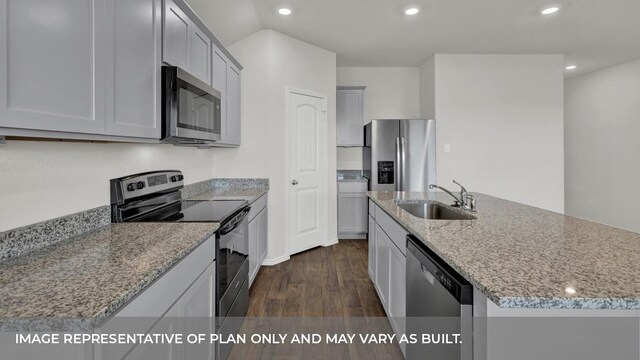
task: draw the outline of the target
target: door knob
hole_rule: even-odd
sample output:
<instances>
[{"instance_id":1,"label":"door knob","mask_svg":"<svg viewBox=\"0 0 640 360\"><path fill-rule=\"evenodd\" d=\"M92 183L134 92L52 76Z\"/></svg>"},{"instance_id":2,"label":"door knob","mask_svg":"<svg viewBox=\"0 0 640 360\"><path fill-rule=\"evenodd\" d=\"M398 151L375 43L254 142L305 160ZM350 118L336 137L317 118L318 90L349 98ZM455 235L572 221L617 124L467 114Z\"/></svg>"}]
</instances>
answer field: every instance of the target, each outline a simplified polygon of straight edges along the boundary
<instances>
[{"instance_id":1,"label":"door knob","mask_svg":"<svg viewBox=\"0 0 640 360\"><path fill-rule=\"evenodd\" d=\"M295 186L296 185L298 184L298 181L296 180L292 180L291 184Z\"/></svg>"}]
</instances>

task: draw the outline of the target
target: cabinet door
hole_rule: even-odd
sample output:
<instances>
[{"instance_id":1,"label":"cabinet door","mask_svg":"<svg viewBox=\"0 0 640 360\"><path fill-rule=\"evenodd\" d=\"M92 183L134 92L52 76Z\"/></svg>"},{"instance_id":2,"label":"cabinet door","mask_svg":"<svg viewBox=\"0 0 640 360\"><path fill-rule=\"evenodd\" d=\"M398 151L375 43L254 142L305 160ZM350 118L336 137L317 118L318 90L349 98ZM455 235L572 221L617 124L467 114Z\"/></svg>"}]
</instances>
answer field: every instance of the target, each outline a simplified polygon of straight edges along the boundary
<instances>
[{"instance_id":1,"label":"cabinet door","mask_svg":"<svg viewBox=\"0 0 640 360\"><path fill-rule=\"evenodd\" d=\"M259 241L258 226L259 221L258 221L257 216L248 223L249 230L249 235L248 233L249 243L249 285L251 286L257 272L259 251L258 246Z\"/></svg>"},{"instance_id":2,"label":"cabinet door","mask_svg":"<svg viewBox=\"0 0 640 360\"><path fill-rule=\"evenodd\" d=\"M268 248L268 209L266 206L261 213L257 216L258 220L258 234L259 238L258 245L258 269L260 268L263 262L266 257Z\"/></svg>"},{"instance_id":3,"label":"cabinet door","mask_svg":"<svg viewBox=\"0 0 640 360\"><path fill-rule=\"evenodd\" d=\"M0 127L98 134L104 134L105 94L105 2L101 0L87 1L59 0L39 0L23 1L0 0Z\"/></svg>"},{"instance_id":4,"label":"cabinet door","mask_svg":"<svg viewBox=\"0 0 640 360\"><path fill-rule=\"evenodd\" d=\"M239 146L241 141L240 104L240 71L230 64L227 68L226 107L226 119L225 124L222 129L222 140L218 143L231 146Z\"/></svg>"},{"instance_id":5,"label":"cabinet door","mask_svg":"<svg viewBox=\"0 0 640 360\"><path fill-rule=\"evenodd\" d=\"M213 47L212 62L212 86L221 93L221 142L224 138L224 134L226 133L227 109L227 76L228 58L215 46Z\"/></svg>"},{"instance_id":6,"label":"cabinet door","mask_svg":"<svg viewBox=\"0 0 640 360\"><path fill-rule=\"evenodd\" d=\"M211 41L206 34L193 24L192 26L192 30L190 34L189 59L189 66L187 70L197 78L208 84L211 84L211 69L212 65L211 56Z\"/></svg>"},{"instance_id":7,"label":"cabinet door","mask_svg":"<svg viewBox=\"0 0 640 360\"><path fill-rule=\"evenodd\" d=\"M214 324L215 320L215 261L205 271L184 294L180 299L177 304L181 324L180 329L183 334L196 333L210 334L215 332ZM214 351L215 347L207 341L201 344L186 344L178 346L179 355L178 359L201 360L210 360L214 358Z\"/></svg>"},{"instance_id":8,"label":"cabinet door","mask_svg":"<svg viewBox=\"0 0 640 360\"><path fill-rule=\"evenodd\" d=\"M389 287L388 316L397 335L405 334L406 298L406 257L392 242L389 247L389 278L391 279Z\"/></svg>"},{"instance_id":9,"label":"cabinet door","mask_svg":"<svg viewBox=\"0 0 640 360\"><path fill-rule=\"evenodd\" d=\"M184 13L170 0L164 0L163 23L163 59L166 63L189 70L189 47L192 23Z\"/></svg>"},{"instance_id":10,"label":"cabinet door","mask_svg":"<svg viewBox=\"0 0 640 360\"><path fill-rule=\"evenodd\" d=\"M388 313L389 291L389 280L390 282L389 274L389 253L390 249L389 246L391 241L379 225L376 224L376 280L375 284L381 301L384 308Z\"/></svg>"},{"instance_id":11,"label":"cabinet door","mask_svg":"<svg viewBox=\"0 0 640 360\"><path fill-rule=\"evenodd\" d=\"M368 269L369 275L371 279L375 284L376 280L375 277L376 271L376 236L375 238L376 230L376 226L375 219L371 216L369 216L368 221Z\"/></svg>"},{"instance_id":12,"label":"cabinet door","mask_svg":"<svg viewBox=\"0 0 640 360\"><path fill-rule=\"evenodd\" d=\"M336 115L337 129L337 146L363 146L364 138L363 125L364 127L363 116L363 90L338 90L336 99L337 103L337 111Z\"/></svg>"},{"instance_id":13,"label":"cabinet door","mask_svg":"<svg viewBox=\"0 0 640 360\"><path fill-rule=\"evenodd\" d=\"M338 233L363 233L367 232L367 197L365 193L339 193L338 210Z\"/></svg>"},{"instance_id":14,"label":"cabinet door","mask_svg":"<svg viewBox=\"0 0 640 360\"><path fill-rule=\"evenodd\" d=\"M177 345L173 344L141 344L136 346L125 358L127 360L171 360L178 359ZM149 332L152 334L166 334L169 336L181 333L178 322L179 316L179 308L174 306L165 314L163 318L159 320Z\"/></svg>"},{"instance_id":15,"label":"cabinet door","mask_svg":"<svg viewBox=\"0 0 640 360\"><path fill-rule=\"evenodd\" d=\"M162 7L161 0L131 0L127 1L107 0L107 12L108 34L107 53L111 54L107 59L106 75L108 79L105 130L107 135L127 136L159 139L161 135L161 110L160 106L161 82L161 66L162 32L161 21Z\"/></svg>"}]
</instances>

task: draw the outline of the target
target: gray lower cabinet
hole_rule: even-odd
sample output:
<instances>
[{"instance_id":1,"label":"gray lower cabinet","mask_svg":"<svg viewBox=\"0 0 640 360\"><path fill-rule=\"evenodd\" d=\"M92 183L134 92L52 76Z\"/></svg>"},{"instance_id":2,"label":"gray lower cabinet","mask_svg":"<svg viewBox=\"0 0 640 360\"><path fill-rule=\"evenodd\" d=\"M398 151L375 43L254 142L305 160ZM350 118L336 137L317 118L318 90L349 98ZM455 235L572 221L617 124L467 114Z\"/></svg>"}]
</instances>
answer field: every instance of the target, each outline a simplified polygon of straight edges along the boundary
<instances>
[{"instance_id":1,"label":"gray lower cabinet","mask_svg":"<svg viewBox=\"0 0 640 360\"><path fill-rule=\"evenodd\" d=\"M215 300L212 296L215 290L215 263L212 263L204 272L154 326L148 333L175 334L210 334L215 332ZM215 358L215 346L207 342L202 344L190 344L174 345L168 344L138 345L126 356L126 360L173 360L177 359L194 360L211 360Z\"/></svg>"},{"instance_id":2,"label":"gray lower cabinet","mask_svg":"<svg viewBox=\"0 0 640 360\"><path fill-rule=\"evenodd\" d=\"M369 273L395 333L399 336L406 333L406 250L399 246L406 248L406 237L408 233L401 226L395 222L382 210L370 201L369 229L375 229L375 233L369 235ZM406 351L405 346L401 345L402 353Z\"/></svg>"},{"instance_id":3,"label":"gray lower cabinet","mask_svg":"<svg viewBox=\"0 0 640 360\"><path fill-rule=\"evenodd\" d=\"M368 225L368 272L371 279L375 284L376 260L376 251L375 253L376 248L375 227L376 226L375 219L369 214Z\"/></svg>"},{"instance_id":4,"label":"gray lower cabinet","mask_svg":"<svg viewBox=\"0 0 640 360\"><path fill-rule=\"evenodd\" d=\"M215 263L211 254L215 254L215 239L213 236L198 247L138 295L101 326L96 332L105 333L195 333L214 333L216 304L215 289ZM201 346L195 345L151 346L137 345L97 345L94 350L94 359L99 360L142 359L194 359L198 360L213 359L215 355L215 347L207 343Z\"/></svg>"},{"instance_id":5,"label":"gray lower cabinet","mask_svg":"<svg viewBox=\"0 0 640 360\"><path fill-rule=\"evenodd\" d=\"M123 2L114 0L100 0L81 2L68 0L34 1L18 1L0 0L0 65L0 135L101 139L100 136L110 135L152 139L158 139L160 134L158 100L160 85L161 16L160 0L135 0ZM65 132L69 136L59 136Z\"/></svg>"},{"instance_id":6,"label":"gray lower cabinet","mask_svg":"<svg viewBox=\"0 0 640 360\"><path fill-rule=\"evenodd\" d=\"M251 205L251 211L249 215L249 285L252 285L263 262L266 257L268 246L268 215L267 196L266 194Z\"/></svg>"},{"instance_id":7,"label":"gray lower cabinet","mask_svg":"<svg viewBox=\"0 0 640 360\"><path fill-rule=\"evenodd\" d=\"M338 237L341 239L365 239L368 231L367 212L367 198L366 194L367 188L367 183L357 182L338 182Z\"/></svg>"}]
</instances>

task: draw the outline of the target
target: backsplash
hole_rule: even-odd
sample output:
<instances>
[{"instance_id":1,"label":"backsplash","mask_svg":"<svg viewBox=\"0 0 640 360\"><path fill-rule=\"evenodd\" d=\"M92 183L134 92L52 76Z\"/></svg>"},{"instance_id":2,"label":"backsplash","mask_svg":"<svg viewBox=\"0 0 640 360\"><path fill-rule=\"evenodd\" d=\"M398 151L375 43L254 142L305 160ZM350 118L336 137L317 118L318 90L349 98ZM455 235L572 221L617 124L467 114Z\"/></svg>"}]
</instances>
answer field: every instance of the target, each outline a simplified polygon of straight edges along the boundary
<instances>
[{"instance_id":1,"label":"backsplash","mask_svg":"<svg viewBox=\"0 0 640 360\"><path fill-rule=\"evenodd\" d=\"M0 233L0 261L1 261L49 246L70 238L87 232L92 231L107 225L111 222L110 211L110 206L104 206L69 215L10 230Z\"/></svg>"},{"instance_id":2,"label":"backsplash","mask_svg":"<svg viewBox=\"0 0 640 360\"><path fill-rule=\"evenodd\" d=\"M75 236L89 232L111 224L110 204L64 216L9 230L0 233L0 262L5 260L52 245ZM211 179L183 186L182 193L182 198L188 198L217 189L237 188L235 189L268 188L269 180L265 178L251 179L239 179L230 178L226 179Z\"/></svg>"},{"instance_id":3,"label":"backsplash","mask_svg":"<svg viewBox=\"0 0 640 360\"><path fill-rule=\"evenodd\" d=\"M242 189L253 188L269 188L269 178L215 178L184 186L182 190L182 198L191 198L197 195L217 189L226 188L238 188Z\"/></svg>"}]
</instances>

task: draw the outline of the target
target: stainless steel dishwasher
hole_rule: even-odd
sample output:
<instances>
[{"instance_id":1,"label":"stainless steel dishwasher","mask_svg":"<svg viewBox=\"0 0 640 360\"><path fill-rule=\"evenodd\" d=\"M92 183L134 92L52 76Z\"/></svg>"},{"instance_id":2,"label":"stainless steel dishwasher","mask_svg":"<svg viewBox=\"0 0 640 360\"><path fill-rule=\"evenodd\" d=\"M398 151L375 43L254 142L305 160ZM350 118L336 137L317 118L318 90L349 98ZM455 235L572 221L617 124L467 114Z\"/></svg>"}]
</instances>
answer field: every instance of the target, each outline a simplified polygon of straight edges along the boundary
<instances>
[{"instance_id":1,"label":"stainless steel dishwasher","mask_svg":"<svg viewBox=\"0 0 640 360\"><path fill-rule=\"evenodd\" d=\"M469 360L473 358L473 286L429 249L419 240L410 234L407 238L406 276L407 286L406 308L407 320L407 333L412 334L418 334L420 340L418 344L407 346L407 359L452 360L462 359ZM425 339L423 334L427 334L430 338Z\"/></svg>"}]
</instances>

